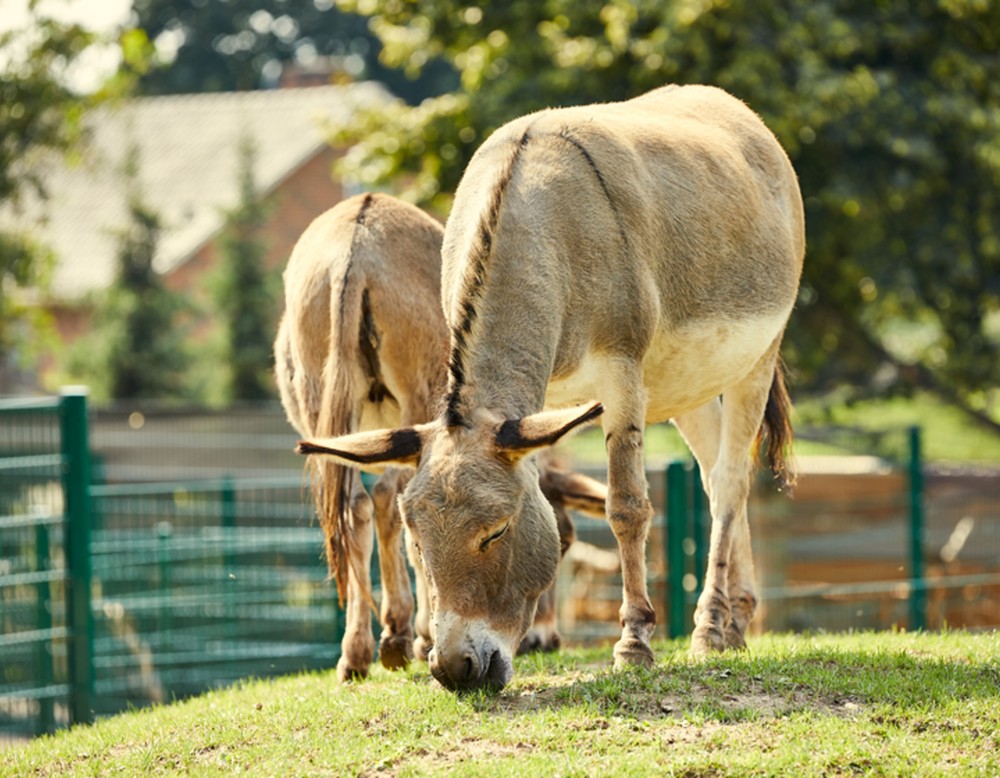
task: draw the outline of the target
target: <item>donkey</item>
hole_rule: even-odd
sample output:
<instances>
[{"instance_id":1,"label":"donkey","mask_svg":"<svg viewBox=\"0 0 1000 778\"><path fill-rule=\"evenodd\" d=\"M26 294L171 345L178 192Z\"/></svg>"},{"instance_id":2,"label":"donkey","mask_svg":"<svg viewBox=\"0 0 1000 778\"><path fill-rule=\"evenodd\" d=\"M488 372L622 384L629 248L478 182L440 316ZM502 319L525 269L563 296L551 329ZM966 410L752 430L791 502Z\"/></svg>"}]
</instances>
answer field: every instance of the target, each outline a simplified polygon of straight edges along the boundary
<instances>
[{"instance_id":1,"label":"donkey","mask_svg":"<svg viewBox=\"0 0 1000 778\"><path fill-rule=\"evenodd\" d=\"M444 396L447 378L448 332L440 302L441 225L417 208L380 193L348 198L316 219L298 240L284 274L286 309L275 341L276 377L287 418L301 435L337 435L373 427L430 421ZM328 460L315 462L313 488L316 507L325 533L328 563L342 601L346 601L346 626L337 673L342 680L365 676L373 658L374 642L368 608L373 605L369 569L373 543L372 520L379 544L382 584L380 659L390 669L404 666L416 654L425 659L430 646L429 601L417 554L410 552L417 574L416 641L410 625L414 604L401 546L402 525L395 500L410 475L402 469L388 468L367 494L356 471ZM561 517L560 536L567 547L575 532L566 508L603 516L606 487L581 475L549 466L543 469L542 487ZM550 596L548 608L540 608L538 623L525 639L525 648L555 649L560 639L555 627L555 599Z\"/></svg>"},{"instance_id":2,"label":"donkey","mask_svg":"<svg viewBox=\"0 0 1000 778\"><path fill-rule=\"evenodd\" d=\"M652 512L643 465L643 427L648 423L673 419L700 465L713 516L706 579L696 610L692 649L695 656L741 646L757 602L746 507L755 447L766 434L768 463L781 483L791 479L785 456L791 441L790 405L779 360L779 345L796 296L805 250L803 209L795 172L775 137L745 104L720 89L706 86L666 86L624 102L546 110L514 120L494 132L474 154L456 192L443 244L442 296L451 335L447 405L432 422L298 444L301 452L322 453L346 463L389 463L416 468L401 501L403 517L422 558L433 602L431 673L449 689L502 688L512 677L512 654L530 624L537 600L553 579L559 558L559 540L551 508L542 496L531 454L601 417L608 458L607 514L620 548L623 579L622 633L613 650L615 666L652 665L655 616L646 587L645 546Z\"/></svg>"}]
</instances>

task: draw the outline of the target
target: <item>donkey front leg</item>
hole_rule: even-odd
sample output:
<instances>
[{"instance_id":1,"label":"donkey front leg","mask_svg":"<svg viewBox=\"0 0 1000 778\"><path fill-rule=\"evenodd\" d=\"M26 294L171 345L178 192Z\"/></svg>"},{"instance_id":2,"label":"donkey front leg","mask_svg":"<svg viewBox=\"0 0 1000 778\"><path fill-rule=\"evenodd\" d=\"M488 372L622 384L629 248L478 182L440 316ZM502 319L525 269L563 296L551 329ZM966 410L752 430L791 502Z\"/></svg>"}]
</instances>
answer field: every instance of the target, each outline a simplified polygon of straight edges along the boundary
<instances>
[{"instance_id":1,"label":"donkey front leg","mask_svg":"<svg viewBox=\"0 0 1000 778\"><path fill-rule=\"evenodd\" d=\"M405 668L413 656L413 631L411 625L413 610L413 598L404 555L402 533L403 525L396 498L406 485L408 476L399 470L391 469L378 480L372 491L379 550L382 596L380 619L382 630L379 647L380 660L383 666L390 669Z\"/></svg>"},{"instance_id":2,"label":"donkey front leg","mask_svg":"<svg viewBox=\"0 0 1000 778\"><path fill-rule=\"evenodd\" d=\"M352 540L346 544L348 556L348 587L345 610L346 623L337 670L338 678L343 681L366 677L374 655L374 640L371 623L370 609L373 601L370 574L370 566L373 543L372 500L363 489L359 476L355 474L351 479L350 516Z\"/></svg>"},{"instance_id":3,"label":"donkey front leg","mask_svg":"<svg viewBox=\"0 0 1000 778\"><path fill-rule=\"evenodd\" d=\"M643 442L644 402L635 396L635 387L642 386L640 377L631 386L631 391L618 396L635 398L634 407L619 415L605 414L605 431L609 465L607 515L619 545L623 580L623 603L620 610L622 636L614 648L615 667L634 665L650 666L655 660L650 643L657 619L647 592L645 548L653 510L649 499L643 459Z\"/></svg>"}]
</instances>

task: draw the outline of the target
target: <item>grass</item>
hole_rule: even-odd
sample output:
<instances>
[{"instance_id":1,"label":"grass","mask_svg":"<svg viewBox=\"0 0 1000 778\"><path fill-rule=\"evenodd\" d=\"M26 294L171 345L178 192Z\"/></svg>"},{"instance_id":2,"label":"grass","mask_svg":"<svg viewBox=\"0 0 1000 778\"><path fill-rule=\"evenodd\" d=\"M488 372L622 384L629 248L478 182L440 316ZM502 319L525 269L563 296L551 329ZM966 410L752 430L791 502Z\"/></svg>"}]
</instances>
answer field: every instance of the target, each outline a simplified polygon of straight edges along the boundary
<instances>
[{"instance_id":1,"label":"grass","mask_svg":"<svg viewBox=\"0 0 1000 778\"><path fill-rule=\"evenodd\" d=\"M924 392L911 397L859 402L848 405L816 399L805 399L796 403L793 421L797 428L812 427L846 426L875 431L905 428L916 425L922 428L923 452L926 462L1000 464L1000 435L975 424L958 410ZM686 458L691 455L676 428L668 423L647 427L646 448L647 464L655 465L674 458ZM586 464L603 464L605 460L603 433L598 428L588 430L572 438L563 450L569 460ZM800 438L795 444L796 456L834 453L833 448Z\"/></svg>"},{"instance_id":2,"label":"grass","mask_svg":"<svg viewBox=\"0 0 1000 778\"><path fill-rule=\"evenodd\" d=\"M609 669L610 648L584 649L518 659L515 681L501 694L454 695L438 685L420 664L401 674L376 668L368 681L340 686L331 672L247 683L180 703L126 714L0 752L0 774L21 776L132 775L221 775L235 773L287 776L543 776L972 775L1000 775L1000 633L947 632L940 634L879 633L806 636L770 635L753 639L750 651L696 662L688 658L686 640L657 644L657 667L616 672Z\"/></svg>"}]
</instances>

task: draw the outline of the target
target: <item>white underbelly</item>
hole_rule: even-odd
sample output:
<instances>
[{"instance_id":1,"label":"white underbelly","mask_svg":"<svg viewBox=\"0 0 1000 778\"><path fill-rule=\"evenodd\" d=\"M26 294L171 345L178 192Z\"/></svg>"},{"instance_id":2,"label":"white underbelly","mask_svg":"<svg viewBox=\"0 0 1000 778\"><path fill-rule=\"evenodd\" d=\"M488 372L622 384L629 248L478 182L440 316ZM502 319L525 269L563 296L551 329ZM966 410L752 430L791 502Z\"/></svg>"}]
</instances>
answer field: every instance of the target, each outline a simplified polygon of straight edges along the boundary
<instances>
[{"instance_id":1,"label":"white underbelly","mask_svg":"<svg viewBox=\"0 0 1000 778\"><path fill-rule=\"evenodd\" d=\"M774 315L736 321L703 322L678 329L662 331L643 358L642 380L647 402L646 423L664 421L694 409L723 393L744 378L765 353L786 324L787 312ZM571 374L550 381L546 395L546 406L556 407L599 400L611 411L619 405L618 398L629 390L630 379L614 356L589 352Z\"/></svg>"}]
</instances>

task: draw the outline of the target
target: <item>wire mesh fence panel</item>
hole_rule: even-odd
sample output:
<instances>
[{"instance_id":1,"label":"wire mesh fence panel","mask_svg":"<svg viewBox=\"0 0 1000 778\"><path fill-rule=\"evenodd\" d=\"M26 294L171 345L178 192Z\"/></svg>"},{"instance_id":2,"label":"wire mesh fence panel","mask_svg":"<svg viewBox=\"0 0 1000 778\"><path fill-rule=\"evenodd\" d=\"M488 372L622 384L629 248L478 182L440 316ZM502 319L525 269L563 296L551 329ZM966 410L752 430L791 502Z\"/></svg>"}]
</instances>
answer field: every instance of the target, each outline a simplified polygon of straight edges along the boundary
<instances>
[{"instance_id":1,"label":"wire mesh fence panel","mask_svg":"<svg viewBox=\"0 0 1000 778\"><path fill-rule=\"evenodd\" d=\"M782 631L869 629L907 624L911 574L908 549L909 515L909 492L904 475L888 468L872 472L839 473L826 466L823 472L802 472L793 498L758 493L751 506L754 552L762 606L755 628Z\"/></svg>"},{"instance_id":2,"label":"wire mesh fence panel","mask_svg":"<svg viewBox=\"0 0 1000 778\"><path fill-rule=\"evenodd\" d=\"M931 469L925 481L926 489L927 522L924 548L926 557L927 619L929 628L956 627L984 628L1000 626L1000 474L984 470Z\"/></svg>"},{"instance_id":3,"label":"wire mesh fence panel","mask_svg":"<svg viewBox=\"0 0 1000 778\"><path fill-rule=\"evenodd\" d=\"M68 699L65 600L65 565L62 551L63 543L62 455L60 449L60 421L58 400L38 401L5 401L0 404L0 739L49 732L68 722Z\"/></svg>"},{"instance_id":4,"label":"wire mesh fence panel","mask_svg":"<svg viewBox=\"0 0 1000 778\"><path fill-rule=\"evenodd\" d=\"M100 713L191 695L250 676L261 677L332 667L338 658L342 625L335 594L321 559L321 531L310 517L299 476L289 478L249 479L163 484L95 486L93 490L96 525L92 547L93 575L99 595L95 600L95 684Z\"/></svg>"}]
</instances>

